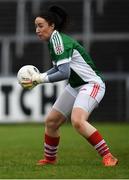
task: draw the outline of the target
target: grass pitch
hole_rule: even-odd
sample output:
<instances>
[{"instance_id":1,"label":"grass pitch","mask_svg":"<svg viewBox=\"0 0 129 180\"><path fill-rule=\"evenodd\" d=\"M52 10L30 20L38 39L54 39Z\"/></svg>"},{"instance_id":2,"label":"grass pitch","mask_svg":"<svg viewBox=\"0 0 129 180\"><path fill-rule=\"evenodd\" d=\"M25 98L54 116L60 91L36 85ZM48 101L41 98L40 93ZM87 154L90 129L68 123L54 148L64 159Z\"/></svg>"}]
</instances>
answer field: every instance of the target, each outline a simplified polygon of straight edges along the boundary
<instances>
[{"instance_id":1,"label":"grass pitch","mask_svg":"<svg viewBox=\"0 0 129 180\"><path fill-rule=\"evenodd\" d=\"M115 154L119 160L119 164L115 167L104 167L101 163L101 159L95 150L88 143L88 142L79 135L77 133L70 124L63 125L61 128L61 139L59 151L59 160L58 164L54 166L50 165L42 167L36 166L36 161L42 158L43 146L43 138L44 126L40 124L4 125L0 125L0 179L50 179L120 179L129 178L129 124L120 124L116 123L112 124L108 123L97 123L93 125L95 125L103 135L113 154Z\"/></svg>"}]
</instances>

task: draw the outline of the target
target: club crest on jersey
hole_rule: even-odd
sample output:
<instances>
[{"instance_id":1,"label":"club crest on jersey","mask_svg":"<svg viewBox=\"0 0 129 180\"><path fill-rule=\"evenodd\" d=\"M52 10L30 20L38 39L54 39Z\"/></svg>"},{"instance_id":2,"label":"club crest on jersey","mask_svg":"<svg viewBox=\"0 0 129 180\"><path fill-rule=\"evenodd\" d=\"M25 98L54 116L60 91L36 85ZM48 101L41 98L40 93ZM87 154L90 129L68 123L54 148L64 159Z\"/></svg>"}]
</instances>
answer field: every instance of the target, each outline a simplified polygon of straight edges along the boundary
<instances>
[{"instance_id":1,"label":"club crest on jersey","mask_svg":"<svg viewBox=\"0 0 129 180\"><path fill-rule=\"evenodd\" d=\"M54 34L53 33L52 42L55 54L58 55L62 54L64 51L64 47L62 39L60 35L56 30Z\"/></svg>"},{"instance_id":2,"label":"club crest on jersey","mask_svg":"<svg viewBox=\"0 0 129 180\"><path fill-rule=\"evenodd\" d=\"M55 53L58 55L63 53L63 47L62 49L61 45L59 45L55 47Z\"/></svg>"}]
</instances>

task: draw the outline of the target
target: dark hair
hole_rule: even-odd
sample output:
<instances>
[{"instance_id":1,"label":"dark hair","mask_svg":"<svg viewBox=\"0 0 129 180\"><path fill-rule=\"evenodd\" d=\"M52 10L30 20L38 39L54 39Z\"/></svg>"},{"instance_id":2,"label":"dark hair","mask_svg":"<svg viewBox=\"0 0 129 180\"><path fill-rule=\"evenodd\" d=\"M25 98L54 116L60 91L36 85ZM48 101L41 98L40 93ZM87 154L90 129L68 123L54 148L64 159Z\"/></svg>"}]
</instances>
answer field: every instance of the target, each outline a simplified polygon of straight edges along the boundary
<instances>
[{"instance_id":1,"label":"dark hair","mask_svg":"<svg viewBox=\"0 0 129 180\"><path fill-rule=\"evenodd\" d=\"M49 7L48 10L43 11L38 15L41 17L45 19L49 24L49 25L53 24L55 25L55 29L59 31L61 31L66 27L66 23L67 21L68 15L65 10L61 7L53 5L54 6Z\"/></svg>"}]
</instances>

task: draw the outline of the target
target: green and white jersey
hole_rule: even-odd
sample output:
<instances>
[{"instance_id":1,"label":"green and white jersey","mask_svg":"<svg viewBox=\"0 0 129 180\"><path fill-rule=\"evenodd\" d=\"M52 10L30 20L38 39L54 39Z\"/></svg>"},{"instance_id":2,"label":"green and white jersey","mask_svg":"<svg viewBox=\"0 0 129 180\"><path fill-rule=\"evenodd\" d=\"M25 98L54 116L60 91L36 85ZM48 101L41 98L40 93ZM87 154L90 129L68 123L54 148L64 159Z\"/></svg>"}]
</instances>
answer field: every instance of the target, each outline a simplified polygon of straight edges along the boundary
<instances>
[{"instance_id":1,"label":"green and white jersey","mask_svg":"<svg viewBox=\"0 0 129 180\"><path fill-rule=\"evenodd\" d=\"M70 72L69 82L72 87L77 87L86 83L91 82L102 83L102 79L101 79L99 71L98 72L91 58L84 48L76 41L74 40L70 37L66 35L55 30L52 34L48 45L51 57L53 64L54 65L58 66L64 63L70 63L71 73Z\"/></svg>"}]
</instances>

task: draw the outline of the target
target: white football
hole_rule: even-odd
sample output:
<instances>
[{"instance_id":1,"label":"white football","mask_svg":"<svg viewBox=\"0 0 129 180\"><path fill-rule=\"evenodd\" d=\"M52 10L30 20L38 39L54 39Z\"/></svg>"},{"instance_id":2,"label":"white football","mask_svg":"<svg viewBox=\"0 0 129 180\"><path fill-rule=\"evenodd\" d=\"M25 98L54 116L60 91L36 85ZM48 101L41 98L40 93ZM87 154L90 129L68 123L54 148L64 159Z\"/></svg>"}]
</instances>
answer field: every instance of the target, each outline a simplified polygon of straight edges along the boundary
<instances>
[{"instance_id":1,"label":"white football","mask_svg":"<svg viewBox=\"0 0 129 180\"><path fill-rule=\"evenodd\" d=\"M21 85L22 81L27 81L31 80L31 77L33 73L39 73L39 71L35 66L31 65L26 65L22 67L21 67L18 72L17 75L17 76L18 81Z\"/></svg>"}]
</instances>

